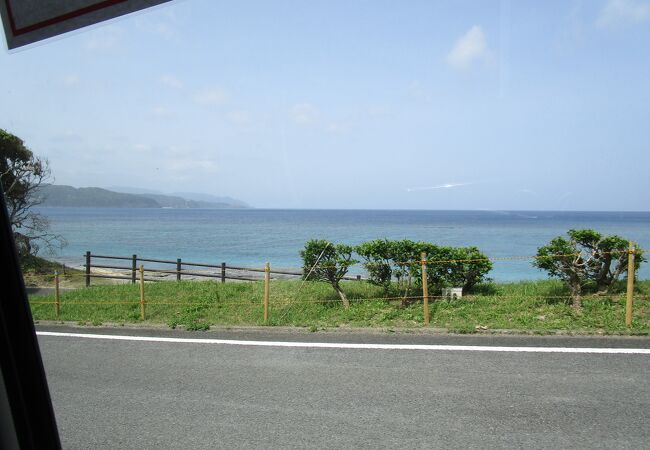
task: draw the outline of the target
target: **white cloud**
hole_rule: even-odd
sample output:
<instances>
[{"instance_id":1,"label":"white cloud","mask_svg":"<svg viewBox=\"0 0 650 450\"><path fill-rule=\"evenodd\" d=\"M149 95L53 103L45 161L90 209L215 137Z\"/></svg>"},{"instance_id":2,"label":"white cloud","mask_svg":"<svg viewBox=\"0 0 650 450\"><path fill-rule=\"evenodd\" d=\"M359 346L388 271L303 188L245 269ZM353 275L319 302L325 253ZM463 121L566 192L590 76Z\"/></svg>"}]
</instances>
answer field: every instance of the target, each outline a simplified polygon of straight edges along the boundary
<instances>
[{"instance_id":1,"label":"white cloud","mask_svg":"<svg viewBox=\"0 0 650 450\"><path fill-rule=\"evenodd\" d=\"M219 105L223 104L226 100L227 96L225 92L221 89L217 88L213 88L204 90L198 93L194 96L194 100L198 103L206 105Z\"/></svg>"},{"instance_id":2,"label":"white cloud","mask_svg":"<svg viewBox=\"0 0 650 450\"><path fill-rule=\"evenodd\" d=\"M70 144L81 143L85 141L84 137L74 132L70 131L67 131L62 133L54 135L49 139L54 142Z\"/></svg>"},{"instance_id":3,"label":"white cloud","mask_svg":"<svg viewBox=\"0 0 650 450\"><path fill-rule=\"evenodd\" d=\"M167 8L166 12L163 5L158 10L152 9L149 14L144 14L134 17L134 25L140 30L165 39L174 41L178 40L179 34L179 25L183 25L172 8Z\"/></svg>"},{"instance_id":4,"label":"white cloud","mask_svg":"<svg viewBox=\"0 0 650 450\"><path fill-rule=\"evenodd\" d=\"M160 82L164 84L169 87L171 87L177 89L181 89L184 87L184 83L175 77L171 75L164 75L160 78Z\"/></svg>"},{"instance_id":5,"label":"white cloud","mask_svg":"<svg viewBox=\"0 0 650 450\"><path fill-rule=\"evenodd\" d=\"M190 178L198 174L213 174L217 172L217 165L213 160L203 159L180 158L178 159L168 159L162 162L162 167L168 171L178 176L182 176Z\"/></svg>"},{"instance_id":6,"label":"white cloud","mask_svg":"<svg viewBox=\"0 0 650 450\"><path fill-rule=\"evenodd\" d=\"M152 111L155 116L160 117L168 117L172 116L172 111L168 108L161 106L156 106L158 107L154 107Z\"/></svg>"},{"instance_id":7,"label":"white cloud","mask_svg":"<svg viewBox=\"0 0 650 450\"><path fill-rule=\"evenodd\" d=\"M65 76L62 80L63 84L69 87L75 86L79 84L80 80L79 76L73 74Z\"/></svg>"},{"instance_id":8,"label":"white cloud","mask_svg":"<svg viewBox=\"0 0 650 450\"><path fill-rule=\"evenodd\" d=\"M124 31L119 27L114 25L112 26L108 26L95 29L89 31L90 38L86 41L85 46L86 49L92 51L101 51L110 50L118 46L121 40Z\"/></svg>"},{"instance_id":9,"label":"white cloud","mask_svg":"<svg viewBox=\"0 0 650 450\"><path fill-rule=\"evenodd\" d=\"M609 0L602 10L596 22L597 26L603 28L614 28L618 26L622 26L628 24L635 24L650 21L650 2L641 0Z\"/></svg>"},{"instance_id":10,"label":"white cloud","mask_svg":"<svg viewBox=\"0 0 650 450\"><path fill-rule=\"evenodd\" d=\"M244 125L250 123L250 115L247 111L235 110L236 111L231 111L227 114L227 118L233 123L239 125Z\"/></svg>"},{"instance_id":11,"label":"white cloud","mask_svg":"<svg viewBox=\"0 0 650 450\"><path fill-rule=\"evenodd\" d=\"M143 28L147 31L153 34L159 35L166 39L172 39L176 37L178 33L176 29L169 24L161 21L156 22L151 22L144 24Z\"/></svg>"},{"instance_id":12,"label":"white cloud","mask_svg":"<svg viewBox=\"0 0 650 450\"><path fill-rule=\"evenodd\" d=\"M319 110L312 105L308 103L301 103L293 106L290 111L290 117L296 124L301 125L310 125L316 123L320 114Z\"/></svg>"},{"instance_id":13,"label":"white cloud","mask_svg":"<svg viewBox=\"0 0 650 450\"><path fill-rule=\"evenodd\" d=\"M151 146L146 144L142 144L141 143L137 144L134 144L132 147L133 150L137 152L148 152L151 150Z\"/></svg>"},{"instance_id":14,"label":"white cloud","mask_svg":"<svg viewBox=\"0 0 650 450\"><path fill-rule=\"evenodd\" d=\"M168 39L170 39L176 37L177 33L175 28L166 23L156 23L154 30L157 33L163 36Z\"/></svg>"},{"instance_id":15,"label":"white cloud","mask_svg":"<svg viewBox=\"0 0 650 450\"><path fill-rule=\"evenodd\" d=\"M180 146L170 145L166 151L168 155L176 156L180 156L187 155L190 151L189 149L183 146Z\"/></svg>"},{"instance_id":16,"label":"white cloud","mask_svg":"<svg viewBox=\"0 0 650 450\"><path fill-rule=\"evenodd\" d=\"M461 70L468 69L475 61L486 61L490 59L490 54L485 36L480 26L474 26L458 39L447 56L447 61L453 68Z\"/></svg>"},{"instance_id":17,"label":"white cloud","mask_svg":"<svg viewBox=\"0 0 650 450\"><path fill-rule=\"evenodd\" d=\"M426 102L430 102L432 97L431 91L427 88L422 85L419 81L414 80L409 84L407 88L409 96L417 100Z\"/></svg>"},{"instance_id":18,"label":"white cloud","mask_svg":"<svg viewBox=\"0 0 650 450\"><path fill-rule=\"evenodd\" d=\"M383 116L389 113L388 107L380 105L375 105L377 106L371 106L367 111L368 115L372 117Z\"/></svg>"},{"instance_id":19,"label":"white cloud","mask_svg":"<svg viewBox=\"0 0 650 450\"><path fill-rule=\"evenodd\" d=\"M448 189L470 185L471 185L476 183L467 182L465 183L449 183L440 185L423 187L419 187L407 188L406 191L409 192L422 191L442 189Z\"/></svg>"},{"instance_id":20,"label":"white cloud","mask_svg":"<svg viewBox=\"0 0 650 450\"><path fill-rule=\"evenodd\" d=\"M338 133L343 133L348 131L349 129L349 124L344 122L331 122L326 128L328 132L337 134Z\"/></svg>"}]
</instances>

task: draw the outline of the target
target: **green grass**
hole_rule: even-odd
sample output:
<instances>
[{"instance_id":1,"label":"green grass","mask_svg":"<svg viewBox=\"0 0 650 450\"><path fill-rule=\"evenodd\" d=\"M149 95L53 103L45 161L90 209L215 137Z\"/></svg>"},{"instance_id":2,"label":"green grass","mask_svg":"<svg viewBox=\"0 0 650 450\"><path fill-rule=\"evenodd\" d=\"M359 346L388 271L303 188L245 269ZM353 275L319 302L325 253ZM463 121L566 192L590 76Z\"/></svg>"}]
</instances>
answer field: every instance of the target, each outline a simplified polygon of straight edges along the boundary
<instances>
[{"instance_id":1,"label":"green grass","mask_svg":"<svg viewBox=\"0 0 650 450\"><path fill-rule=\"evenodd\" d=\"M536 333L579 332L614 334L650 334L650 281L637 282L633 325L629 328L624 325L625 297L623 290L611 296L584 296L582 310L577 312L568 304L564 287L556 281L480 285L475 294L456 300L431 300L430 305L430 325L461 333L474 332L477 328L517 330ZM398 300L388 301L380 298L384 296L382 289L364 282L347 282L342 285L351 300L351 307L344 310L337 295L329 285L323 283L292 281L271 281L269 325L307 327L313 331L324 328L341 327L422 328L424 319L422 301L404 305ZM211 325L263 325L263 283L226 283L182 281L146 283L146 322L166 324L173 328L181 325L192 330L206 329ZM60 320L91 324L140 322L139 285L124 284L84 288L62 294ZM31 298L34 320L55 320L54 297Z\"/></svg>"},{"instance_id":2,"label":"green grass","mask_svg":"<svg viewBox=\"0 0 650 450\"><path fill-rule=\"evenodd\" d=\"M77 288L85 286L85 276L82 270L73 269L62 264L32 255L21 258L20 263L24 281L26 286L33 287L54 286L54 273L59 272L60 286L64 288ZM91 283L101 285L118 284L118 280L101 278L93 278Z\"/></svg>"},{"instance_id":3,"label":"green grass","mask_svg":"<svg viewBox=\"0 0 650 450\"><path fill-rule=\"evenodd\" d=\"M35 256L24 256L20 261L21 268L26 286L53 285L54 281L54 272L57 271L63 273L65 267L60 264ZM73 269L65 268L65 273L72 272Z\"/></svg>"}]
</instances>

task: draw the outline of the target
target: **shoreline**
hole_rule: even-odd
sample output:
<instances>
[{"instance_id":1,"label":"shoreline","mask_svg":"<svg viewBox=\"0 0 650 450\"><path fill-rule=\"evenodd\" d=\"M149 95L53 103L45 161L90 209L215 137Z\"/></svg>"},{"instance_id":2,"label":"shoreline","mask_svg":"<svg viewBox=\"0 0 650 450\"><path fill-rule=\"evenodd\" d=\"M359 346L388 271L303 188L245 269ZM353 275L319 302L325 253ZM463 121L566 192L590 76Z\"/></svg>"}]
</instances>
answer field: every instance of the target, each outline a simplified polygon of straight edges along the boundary
<instances>
[{"instance_id":1,"label":"shoreline","mask_svg":"<svg viewBox=\"0 0 650 450\"><path fill-rule=\"evenodd\" d=\"M258 271L242 270L226 271L227 278L225 282L240 282L253 281L245 278L255 278L255 281L264 281L264 274ZM181 281L221 281L221 276L220 269L216 269L204 272L211 277L205 276L189 274L181 272ZM145 268L144 272L145 276L145 281L177 281L177 275L175 272L165 273L149 271ZM132 270L98 268L91 268L91 274L111 276L132 276ZM272 274L271 280L283 280L300 279L299 275ZM130 283L129 279L105 278L113 281L117 284L126 283ZM85 271L85 266L81 265L75 266L66 266L66 267L83 272ZM136 280L139 280L139 271L136 275ZM237 280L237 275L240 275L242 279ZM195 270L191 272L203 272L200 270ZM279 268L277 270L284 270Z\"/></svg>"},{"instance_id":2,"label":"shoreline","mask_svg":"<svg viewBox=\"0 0 650 450\"><path fill-rule=\"evenodd\" d=\"M262 281L264 277L260 269L263 269L263 263L257 267L251 266L249 270L228 270L226 275L235 277L239 275L244 278L256 278L256 280ZM65 266L67 268L84 272L85 270L83 263L79 262L80 258L52 257L46 257L48 261ZM297 267L277 266L271 265L271 278L284 280L293 279L299 279L300 275L290 275L273 273L274 270L296 272L301 270L301 267ZM488 277L490 281L498 284L502 284L543 281L549 279L540 272L539 277L534 277L511 279L503 279ZM92 267L90 272L104 275L131 276L131 269L109 269ZM219 280L220 274L220 268L214 268L207 272L216 276L214 277L204 277L187 274L182 275L182 280ZM145 271L146 277L165 281L167 280L171 281L176 279L175 272L166 273L154 272L148 272L145 265ZM368 275L367 271L363 268L359 267L360 270L350 270L346 276L353 277L360 275L363 279L367 279ZM152 268L157 270L163 268L167 270L173 271L172 265L168 264L162 265L153 263ZM183 269L184 272L201 272L207 269L196 268L196 270L190 269ZM236 281L238 280L228 278L228 280ZM239 263L234 265L240 267Z\"/></svg>"},{"instance_id":3,"label":"shoreline","mask_svg":"<svg viewBox=\"0 0 650 450\"><path fill-rule=\"evenodd\" d=\"M259 268L250 268L258 270L227 270L227 282L264 281L264 273L259 271ZM220 278L221 274L220 269L216 268L205 272L215 276L207 277L182 273L182 281L207 281L211 280L221 282ZM126 276L131 277L132 273L131 269L110 269L106 268L92 267L90 274L114 276ZM176 281L176 272L165 273L148 271L145 267L145 275L146 281ZM513 280L500 280L489 277L488 283L502 284L533 283L552 279L548 277L541 276L538 278L525 278ZM298 275L290 275L273 273L273 270L284 271L295 271L299 270L295 268L279 267L273 267L271 275L271 280L299 280L302 278ZM58 264L67 269L75 270L82 273L77 275L82 277L85 270L85 265L79 263L73 264L67 264L58 259L44 258L49 261ZM115 284L129 283L131 280L114 278L104 278L111 281ZM363 280L367 280L367 272L349 272L347 276L352 277L357 275L361 275ZM201 272L206 270L204 269L190 270L184 269L184 272ZM643 281L647 279L638 277L635 281ZM241 276L242 280L237 280L237 275ZM135 280L139 279L138 273ZM245 278L250 278L255 280L248 280Z\"/></svg>"}]
</instances>

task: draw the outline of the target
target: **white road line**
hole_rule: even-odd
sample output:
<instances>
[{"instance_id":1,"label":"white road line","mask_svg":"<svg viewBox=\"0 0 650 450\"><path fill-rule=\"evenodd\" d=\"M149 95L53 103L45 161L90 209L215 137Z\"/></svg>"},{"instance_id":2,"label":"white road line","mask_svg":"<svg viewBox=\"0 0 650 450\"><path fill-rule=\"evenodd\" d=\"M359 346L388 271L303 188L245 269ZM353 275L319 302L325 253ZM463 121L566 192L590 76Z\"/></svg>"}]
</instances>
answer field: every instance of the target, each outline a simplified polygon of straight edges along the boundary
<instances>
[{"instance_id":1,"label":"white road line","mask_svg":"<svg viewBox=\"0 0 650 450\"><path fill-rule=\"evenodd\" d=\"M353 343L324 343L302 342L236 340L216 339L181 338L155 337L73 333L37 331L37 335L42 336L68 337L125 341L212 344L248 346L306 348L347 349L394 350L460 351L503 352L554 353L618 354L635 354L650 355L650 349L622 348L592 348L542 347L477 346L469 345L429 345L407 344L375 344Z\"/></svg>"}]
</instances>

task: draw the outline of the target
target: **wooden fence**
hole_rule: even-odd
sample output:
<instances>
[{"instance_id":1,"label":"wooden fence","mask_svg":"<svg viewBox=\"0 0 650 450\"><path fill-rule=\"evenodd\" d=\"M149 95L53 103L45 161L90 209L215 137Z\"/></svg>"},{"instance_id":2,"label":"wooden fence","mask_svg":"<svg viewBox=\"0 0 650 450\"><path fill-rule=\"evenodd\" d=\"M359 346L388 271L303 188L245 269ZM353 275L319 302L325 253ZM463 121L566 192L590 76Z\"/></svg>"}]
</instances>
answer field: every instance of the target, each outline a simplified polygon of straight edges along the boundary
<instances>
[{"instance_id":1,"label":"wooden fence","mask_svg":"<svg viewBox=\"0 0 650 450\"><path fill-rule=\"evenodd\" d=\"M174 275L177 281L181 281L183 275L216 279L224 283L228 280L241 281L263 281L266 268L258 268L235 266L230 266L223 262L219 265L204 263L183 261L180 257L175 260L164 260L139 257L135 254L130 257L91 254L88 250L85 254L85 283L86 287L90 286L91 278L104 278L129 280L135 285L140 263L153 263L161 265L172 265L170 269L147 268L145 272ZM292 277L303 277L303 271L279 270L269 270L270 275L280 275ZM118 270L125 271L129 275L105 274L92 273L92 268ZM128 261L127 265L111 264L100 260L118 261ZM362 280L361 275L354 277L345 277L344 280ZM145 281L159 281L150 278ZM184 267L191 268L185 271ZM99 264L95 261L100 259ZM259 277L254 276L259 273Z\"/></svg>"},{"instance_id":2,"label":"wooden fence","mask_svg":"<svg viewBox=\"0 0 650 450\"><path fill-rule=\"evenodd\" d=\"M141 258L136 255L125 257L102 255L94 255L86 251L85 276L86 286L89 286L91 277L112 278L130 280L134 285L139 277L140 287L140 311L141 320L146 320L145 281L159 281L144 279L145 268L141 263L138 268L138 262L151 262L161 264L175 264L175 270L157 269L146 269L147 272L170 274L176 274L176 280L180 281L183 274L195 276L221 279L222 284L227 279L249 281L264 281L263 310L263 320L266 325L269 320L270 279L272 274L296 276L303 277L303 272L283 270L272 271L268 262L264 268L252 268L228 266L224 262L219 265L200 263L184 262L179 258L175 261ZM630 240L627 252L627 283L626 290L625 323L628 327L632 325L634 295L635 261L637 251ZM423 252L421 256L421 260L417 263L421 265L421 277L422 295L409 299L422 298L424 325L428 326L430 322L429 299L453 297L450 293L439 296L430 296L428 292L427 271L427 265L439 263L439 260L427 260L427 254ZM56 271L54 275L55 289L55 302L43 302L54 304L56 317L59 318L61 305L59 276ZM119 270L126 270L130 272L130 276L110 274L94 274L90 271L92 267ZM131 266L121 266L105 264L98 264L92 265L93 258L100 259L131 261ZM262 273L261 277L255 278L244 276L229 276L226 270L245 271L245 275L252 273ZM183 270L183 266L198 267L216 270L214 274L209 271L187 271ZM362 281L358 274L356 277L346 277L343 279ZM468 260L453 260L450 262L462 262ZM384 297L372 300L389 300ZM510 257L510 261L521 257ZM571 255L558 255L564 258ZM400 301L406 297L398 297ZM117 303L131 303L127 301ZM165 304L174 304L173 301ZM640 252L648 252L647 249Z\"/></svg>"}]
</instances>

